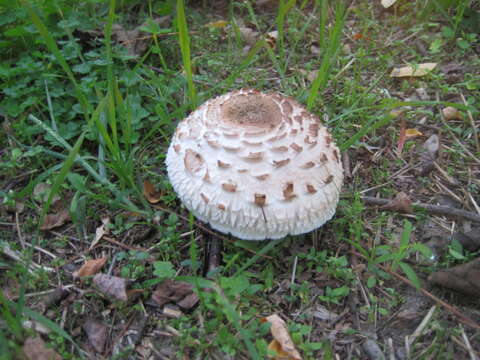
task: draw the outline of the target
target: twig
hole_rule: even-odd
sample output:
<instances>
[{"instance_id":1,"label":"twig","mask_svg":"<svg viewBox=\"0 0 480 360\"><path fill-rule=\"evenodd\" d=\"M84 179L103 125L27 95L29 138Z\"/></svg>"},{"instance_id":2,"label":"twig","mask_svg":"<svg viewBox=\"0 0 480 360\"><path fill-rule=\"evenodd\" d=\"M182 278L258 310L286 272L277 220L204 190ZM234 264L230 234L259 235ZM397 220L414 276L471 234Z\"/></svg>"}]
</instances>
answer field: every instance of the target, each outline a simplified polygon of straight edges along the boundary
<instances>
[{"instance_id":1,"label":"twig","mask_svg":"<svg viewBox=\"0 0 480 360\"><path fill-rule=\"evenodd\" d=\"M471 110L467 110L467 114L469 119L472 126L474 140L476 145L477 152L480 152L480 142L479 137L475 123L471 112L469 111ZM464 105L468 106L468 105L464 96L463 93L460 93L461 98L464 104Z\"/></svg>"},{"instance_id":2,"label":"twig","mask_svg":"<svg viewBox=\"0 0 480 360\"><path fill-rule=\"evenodd\" d=\"M456 308L442 300L423 288L417 288L411 281L399 274L382 265L378 264L377 265L380 269L386 272L395 277L406 284L418 290L441 306L446 310L454 315L464 324L470 327L475 329L480 330L480 325L471 319L467 317ZM358 256L366 260L367 260L365 256L355 251L349 250Z\"/></svg>"},{"instance_id":3,"label":"twig","mask_svg":"<svg viewBox=\"0 0 480 360\"><path fill-rule=\"evenodd\" d=\"M478 360L478 358L474 351L468 338L463 328L464 327L461 327L461 331L462 337L469 353L471 360Z\"/></svg>"},{"instance_id":4,"label":"twig","mask_svg":"<svg viewBox=\"0 0 480 360\"><path fill-rule=\"evenodd\" d=\"M423 319L419 325L415 330L412 335L409 336L408 339L409 344L412 345L416 339L420 336L427 325L431 319L436 308L436 305L433 305L427 314Z\"/></svg>"},{"instance_id":5,"label":"twig","mask_svg":"<svg viewBox=\"0 0 480 360\"><path fill-rule=\"evenodd\" d=\"M460 217L476 222L480 222L480 215L465 210L453 208L445 206L434 205L416 202L412 204L413 206L424 210L430 213L449 216L456 217ZM360 198L365 202L370 204L379 205L384 205L388 204L391 200L366 196ZM384 210L392 210L386 208Z\"/></svg>"},{"instance_id":6,"label":"twig","mask_svg":"<svg viewBox=\"0 0 480 360\"><path fill-rule=\"evenodd\" d=\"M204 267L205 271L205 276L209 274L220 266L221 262L221 241L216 235L208 234L205 236L206 240L205 262L206 262Z\"/></svg>"}]
</instances>

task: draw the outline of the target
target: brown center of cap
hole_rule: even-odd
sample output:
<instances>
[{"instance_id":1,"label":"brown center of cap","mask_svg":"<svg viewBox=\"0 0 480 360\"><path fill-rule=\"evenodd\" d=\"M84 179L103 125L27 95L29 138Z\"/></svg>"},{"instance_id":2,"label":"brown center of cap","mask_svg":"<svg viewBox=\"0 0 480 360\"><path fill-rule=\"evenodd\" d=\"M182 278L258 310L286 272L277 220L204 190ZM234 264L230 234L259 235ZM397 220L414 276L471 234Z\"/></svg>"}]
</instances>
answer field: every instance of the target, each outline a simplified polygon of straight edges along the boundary
<instances>
[{"instance_id":1,"label":"brown center of cap","mask_svg":"<svg viewBox=\"0 0 480 360\"><path fill-rule=\"evenodd\" d=\"M238 127L273 128L280 124L282 120L281 111L278 105L269 97L256 94L239 94L229 99L222 104L221 116L224 123Z\"/></svg>"}]
</instances>

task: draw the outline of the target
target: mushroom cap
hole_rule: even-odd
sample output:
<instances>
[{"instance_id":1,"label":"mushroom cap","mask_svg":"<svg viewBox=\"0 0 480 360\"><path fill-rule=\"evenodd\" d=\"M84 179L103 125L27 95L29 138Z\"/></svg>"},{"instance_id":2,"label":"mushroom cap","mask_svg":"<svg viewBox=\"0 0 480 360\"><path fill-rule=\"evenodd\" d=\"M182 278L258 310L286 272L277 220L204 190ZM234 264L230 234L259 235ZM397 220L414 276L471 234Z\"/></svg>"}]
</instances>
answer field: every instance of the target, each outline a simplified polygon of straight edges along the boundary
<instances>
[{"instance_id":1,"label":"mushroom cap","mask_svg":"<svg viewBox=\"0 0 480 360\"><path fill-rule=\"evenodd\" d=\"M289 234L296 235L311 231L331 219L334 214L343 180L343 172L340 153L327 129L316 116L310 113L294 99L275 93L265 93L251 89L240 89L207 101L185 119L179 123L169 148L166 160L167 169L171 184L185 206L199 219L210 224L215 230L248 240L279 239Z\"/></svg>"}]
</instances>

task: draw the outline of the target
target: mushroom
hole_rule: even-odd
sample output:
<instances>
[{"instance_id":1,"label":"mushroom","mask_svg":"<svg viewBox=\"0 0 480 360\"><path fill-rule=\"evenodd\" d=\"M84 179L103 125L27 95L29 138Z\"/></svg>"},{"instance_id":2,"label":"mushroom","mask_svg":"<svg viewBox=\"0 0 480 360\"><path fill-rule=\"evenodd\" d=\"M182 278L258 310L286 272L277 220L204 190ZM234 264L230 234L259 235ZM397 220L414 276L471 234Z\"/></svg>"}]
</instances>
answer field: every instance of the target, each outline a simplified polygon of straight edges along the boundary
<instances>
[{"instance_id":1,"label":"mushroom","mask_svg":"<svg viewBox=\"0 0 480 360\"><path fill-rule=\"evenodd\" d=\"M294 99L274 93L265 93L251 89L241 89L209 100L179 123L169 148L166 160L168 175L174 189L185 206L199 219L210 224L212 228L239 238L249 240L278 239L290 234L295 235L305 233L321 226L334 215L343 179L343 171L339 151L327 129L316 116L310 113Z\"/></svg>"}]
</instances>

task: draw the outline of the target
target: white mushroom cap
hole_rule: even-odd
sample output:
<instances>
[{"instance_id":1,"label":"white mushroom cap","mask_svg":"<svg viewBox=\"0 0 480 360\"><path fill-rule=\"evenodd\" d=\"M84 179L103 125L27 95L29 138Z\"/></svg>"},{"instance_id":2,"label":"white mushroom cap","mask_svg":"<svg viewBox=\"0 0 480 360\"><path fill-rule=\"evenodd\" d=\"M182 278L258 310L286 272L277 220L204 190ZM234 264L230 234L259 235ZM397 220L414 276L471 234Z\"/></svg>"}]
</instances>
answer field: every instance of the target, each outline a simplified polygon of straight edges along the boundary
<instances>
[{"instance_id":1,"label":"white mushroom cap","mask_svg":"<svg viewBox=\"0 0 480 360\"><path fill-rule=\"evenodd\" d=\"M318 118L310 113L294 99L273 93L264 93L250 89L241 89L209 100L179 123L168 151L166 162L169 177L174 189L186 207L199 219L210 224L212 228L224 233L230 233L238 238L250 240L275 239L308 232L322 225L334 215L343 178L340 153L327 129L321 124Z\"/></svg>"}]
</instances>

